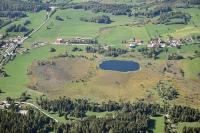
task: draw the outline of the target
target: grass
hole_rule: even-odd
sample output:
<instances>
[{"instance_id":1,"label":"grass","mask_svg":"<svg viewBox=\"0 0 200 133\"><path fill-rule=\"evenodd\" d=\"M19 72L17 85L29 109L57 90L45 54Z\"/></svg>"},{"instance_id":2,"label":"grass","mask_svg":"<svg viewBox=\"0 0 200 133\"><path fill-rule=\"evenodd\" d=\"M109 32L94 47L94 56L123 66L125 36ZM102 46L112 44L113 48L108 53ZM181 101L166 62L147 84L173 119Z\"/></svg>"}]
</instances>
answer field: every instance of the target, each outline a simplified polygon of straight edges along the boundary
<instances>
[{"instance_id":1,"label":"grass","mask_svg":"<svg viewBox=\"0 0 200 133\"><path fill-rule=\"evenodd\" d=\"M29 80L26 73L27 73L27 69L31 64L34 60L45 59L56 55L59 53L63 52L68 48L60 46L53 46L49 45L49 46L42 47L38 49L31 50L31 52L27 54L23 55L18 55L15 60L9 62L5 67L5 69L9 76L5 78L0 78L0 87L4 93L1 93L0 95L0 99L2 100L9 96L12 97L16 98L20 96L22 92L27 91L34 97L40 95L41 93L31 90L27 90L27 84L29 81ZM54 53L49 52L50 47L55 47L57 51Z\"/></svg>"},{"instance_id":2,"label":"grass","mask_svg":"<svg viewBox=\"0 0 200 133\"><path fill-rule=\"evenodd\" d=\"M152 117L149 124L149 128L154 132L152 133L159 133L164 132L164 117L162 116L158 116L160 117Z\"/></svg>"},{"instance_id":3,"label":"grass","mask_svg":"<svg viewBox=\"0 0 200 133\"><path fill-rule=\"evenodd\" d=\"M11 25L15 24L19 24L24 25L22 24L26 21L24 20L29 20L32 22L28 25L26 26L30 29L35 29L45 20L46 16L46 11L41 11L37 13L27 13L27 17L20 19L17 20L2 28L0 28L0 33L5 33L6 29ZM9 34L16 35L21 35L21 33L11 33Z\"/></svg>"},{"instance_id":4,"label":"grass","mask_svg":"<svg viewBox=\"0 0 200 133\"><path fill-rule=\"evenodd\" d=\"M100 33L99 37L98 38L99 43L104 44L108 44L116 46L117 45L123 45L120 43L124 40L129 40L134 37L139 38L145 41L146 42L150 39L147 33L145 28L143 27L137 27L121 26L116 26L118 27L114 27L110 29L105 30L105 32Z\"/></svg>"},{"instance_id":5,"label":"grass","mask_svg":"<svg viewBox=\"0 0 200 133\"><path fill-rule=\"evenodd\" d=\"M183 46L179 49L175 47L169 48L168 49L167 55L165 52L163 52L159 55L159 59L167 59L168 55L174 53L180 54L181 55L185 57L183 58L186 58L190 56L192 57L194 54L195 50L198 50L199 49L199 45L197 44L193 44L189 45L185 45Z\"/></svg>"},{"instance_id":6,"label":"grass","mask_svg":"<svg viewBox=\"0 0 200 133\"><path fill-rule=\"evenodd\" d=\"M107 115L113 114L112 115L116 112L107 112L109 111L103 112L97 112L87 111L86 114L86 116L96 116L97 118L101 118L106 116Z\"/></svg>"},{"instance_id":7,"label":"grass","mask_svg":"<svg viewBox=\"0 0 200 133\"><path fill-rule=\"evenodd\" d=\"M32 36L32 38L28 39L25 44L28 45L33 42L37 40L37 41L41 41L54 42L56 38L61 37L61 38L84 37L88 37L97 38L100 44L105 44L117 46L122 45L121 41L125 40L129 40L131 38L136 37L142 39L146 43L151 39L149 38L154 38L156 36L161 35L163 39L167 39L170 34L175 36L179 36L179 32L188 28L186 25L166 25L160 24L162 25L148 24L140 27L132 25L133 26L126 26L127 24L131 24L140 20L139 18L124 16L114 16L110 14L104 13L92 13L91 11L77 10L71 9L67 9L65 10L59 10L54 14L50 20L42 29ZM114 22L110 24L100 24L80 21L80 17L85 17L89 18L92 16L97 16L100 15L106 15L110 16L111 20ZM55 16L59 16L63 18L65 20L63 21L59 21L55 19ZM48 27L49 29L46 28Z\"/></svg>"},{"instance_id":8,"label":"grass","mask_svg":"<svg viewBox=\"0 0 200 133\"><path fill-rule=\"evenodd\" d=\"M198 79L198 75L200 72L200 60L198 57L197 59L189 60L184 60L183 63L183 68L185 72L185 76L188 78L194 79Z\"/></svg>"},{"instance_id":9,"label":"grass","mask_svg":"<svg viewBox=\"0 0 200 133\"><path fill-rule=\"evenodd\" d=\"M114 16L110 15L112 20L115 21L111 24L99 24L86 22L80 21L80 18L83 17L88 17L100 15L104 14L106 13L101 13L95 14L89 11L77 10L72 9L69 9L65 10L59 10L55 13L47 24L39 31L35 34L28 40L27 40L26 44L34 42L34 40L41 41L43 41L54 42L57 37L67 38L76 37L94 37L98 36L98 35L100 28L104 27L108 27L118 25L122 25L132 21L132 19L127 17L128 16ZM55 19L55 16L59 16L63 18L65 20L63 21L59 21ZM47 29L48 26L51 29ZM121 39L120 42L121 44Z\"/></svg>"},{"instance_id":10,"label":"grass","mask_svg":"<svg viewBox=\"0 0 200 133\"><path fill-rule=\"evenodd\" d=\"M54 14L46 25L45 25L36 33L29 39L25 42L25 46L28 47L34 42L41 41L45 41L51 43L55 41L57 37L61 38L84 37L88 37L97 38L100 44L105 44L117 46L121 46L123 40L128 40L134 37L142 39L147 44L150 39L159 35L165 40L167 40L169 35L170 35L176 38L186 37L192 34L199 34L200 30L199 29L199 17L198 13L199 9L185 9L184 12L190 13L192 17L191 22L187 25L166 25L160 24L156 25L151 23L149 23L144 26L139 27L135 25L130 26L126 26L126 24L132 24L135 22L139 22L144 20L135 17L121 16L114 16L110 14L106 13L93 13L90 11L79 10L69 9L64 10L59 10ZM33 22L27 27L31 28L35 28L39 26L44 20L46 16L45 11L37 13L28 13L28 17L19 20L12 23L18 24L22 24L26 20L30 20ZM97 16L100 15L108 15L114 23L108 24L100 24L80 21L80 17L85 17L89 18L92 16ZM63 17L64 21L59 21L54 18L57 16ZM5 30L9 25L0 30L0 34L6 31Z\"/></svg>"}]
</instances>

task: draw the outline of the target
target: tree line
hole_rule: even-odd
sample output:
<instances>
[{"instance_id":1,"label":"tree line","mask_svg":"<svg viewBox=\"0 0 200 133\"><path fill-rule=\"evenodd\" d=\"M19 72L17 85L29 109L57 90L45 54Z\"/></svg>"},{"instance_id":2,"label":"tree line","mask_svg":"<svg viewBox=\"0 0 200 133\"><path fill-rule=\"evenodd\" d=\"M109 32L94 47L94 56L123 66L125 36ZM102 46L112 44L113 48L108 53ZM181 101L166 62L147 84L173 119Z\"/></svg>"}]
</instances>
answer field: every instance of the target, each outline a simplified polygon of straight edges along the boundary
<instances>
[{"instance_id":1,"label":"tree line","mask_svg":"<svg viewBox=\"0 0 200 133\"><path fill-rule=\"evenodd\" d=\"M104 47L100 46L87 46L85 49L87 53L97 53L102 54L106 56L116 57L123 54L125 54L129 51L126 49L118 48L108 47L106 50Z\"/></svg>"},{"instance_id":2,"label":"tree line","mask_svg":"<svg viewBox=\"0 0 200 133\"><path fill-rule=\"evenodd\" d=\"M190 21L191 17L189 14L181 12L171 12L167 13L161 13L161 14L157 21L159 21L156 23L169 25L172 24L186 24Z\"/></svg>"},{"instance_id":3,"label":"tree line","mask_svg":"<svg viewBox=\"0 0 200 133\"><path fill-rule=\"evenodd\" d=\"M10 22L11 24L11 21L2 19L0 19L0 28L1 28L9 24Z\"/></svg>"},{"instance_id":4,"label":"tree line","mask_svg":"<svg viewBox=\"0 0 200 133\"><path fill-rule=\"evenodd\" d=\"M85 2L74 4L71 5L71 7L75 9L79 9L90 10L95 13L102 12L107 13L111 13L113 15L130 15L132 11L131 10L132 6L125 4L106 4L97 2L93 2L91 1L89 2Z\"/></svg>"},{"instance_id":5,"label":"tree line","mask_svg":"<svg viewBox=\"0 0 200 133\"><path fill-rule=\"evenodd\" d=\"M44 3L38 2L27 1L19 0L0 0L0 11L26 11L37 12L41 10L44 10L48 8L48 5Z\"/></svg>"},{"instance_id":6,"label":"tree line","mask_svg":"<svg viewBox=\"0 0 200 133\"><path fill-rule=\"evenodd\" d=\"M183 133L199 133L200 129L200 127L188 127L184 126L182 132Z\"/></svg>"},{"instance_id":7,"label":"tree line","mask_svg":"<svg viewBox=\"0 0 200 133\"><path fill-rule=\"evenodd\" d=\"M163 48L152 48L150 49L146 47L144 48L142 48L138 49L138 53L139 52L144 56L147 58L159 59L158 58L160 57L158 57L160 54L161 53L164 51Z\"/></svg>"},{"instance_id":8,"label":"tree line","mask_svg":"<svg viewBox=\"0 0 200 133\"><path fill-rule=\"evenodd\" d=\"M66 114L77 118L85 117L87 115L85 114L87 111L98 112L103 112L107 111L111 112L112 111L116 111L131 112L136 110L138 112L143 113L147 115L153 115L165 113L162 107L158 104L151 104L141 103L131 104L130 102L124 103L120 103L113 101L103 102L100 104L95 102L91 102L87 99L73 99L65 97L60 97L59 99L51 100L50 100L45 97L39 97L41 98L37 98L37 104L41 106L41 108L42 108L50 112L56 112L62 116Z\"/></svg>"},{"instance_id":9,"label":"tree line","mask_svg":"<svg viewBox=\"0 0 200 133\"><path fill-rule=\"evenodd\" d=\"M41 2L40 1L36 2L32 1L16 0L0 0L0 17L6 17L10 19L16 18L20 18L28 16L26 14L26 12L38 12L42 10L47 10L49 7L49 5Z\"/></svg>"},{"instance_id":10,"label":"tree line","mask_svg":"<svg viewBox=\"0 0 200 133\"><path fill-rule=\"evenodd\" d=\"M23 32L24 34L24 36L26 36L32 32L33 30L34 29L30 29L26 27L27 23L25 21L24 25L18 24L19 25L14 24L10 25L6 30L6 33L11 32Z\"/></svg>"},{"instance_id":11,"label":"tree line","mask_svg":"<svg viewBox=\"0 0 200 133\"><path fill-rule=\"evenodd\" d=\"M149 18L151 18L161 15L161 13L171 12L173 9L167 4L163 4L165 5L159 5L155 7L154 8L149 10L147 7L146 11L138 11L133 13L133 15L137 17L138 16L145 16Z\"/></svg>"},{"instance_id":12,"label":"tree line","mask_svg":"<svg viewBox=\"0 0 200 133\"><path fill-rule=\"evenodd\" d=\"M117 133L138 133L138 132L142 133L146 133L148 130L148 116L145 115L137 112L132 112L130 113L120 113L114 118L111 116L106 117L108 118L97 118L94 116L92 116L80 121L77 121L77 123L68 124L61 124L57 126L55 131L58 133L101 133L112 133L110 132Z\"/></svg>"},{"instance_id":13,"label":"tree line","mask_svg":"<svg viewBox=\"0 0 200 133\"><path fill-rule=\"evenodd\" d=\"M80 19L81 21L88 22L101 23L106 24L110 24L112 22L109 16L105 15L101 15L103 16L98 16L90 18L82 17Z\"/></svg>"}]
</instances>

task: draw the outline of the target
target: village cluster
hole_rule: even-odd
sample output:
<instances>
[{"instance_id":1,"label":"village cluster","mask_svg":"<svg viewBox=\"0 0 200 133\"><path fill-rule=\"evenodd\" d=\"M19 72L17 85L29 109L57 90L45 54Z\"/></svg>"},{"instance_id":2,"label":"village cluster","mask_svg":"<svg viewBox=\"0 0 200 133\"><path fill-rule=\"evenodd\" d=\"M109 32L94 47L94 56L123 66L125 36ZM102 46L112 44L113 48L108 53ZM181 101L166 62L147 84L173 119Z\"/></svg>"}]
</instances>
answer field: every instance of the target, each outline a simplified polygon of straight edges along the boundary
<instances>
[{"instance_id":1,"label":"village cluster","mask_svg":"<svg viewBox=\"0 0 200 133\"><path fill-rule=\"evenodd\" d=\"M158 48L173 47L180 47L180 46L184 45L183 40L170 38L169 37L168 41L164 41L160 38L159 37L157 38L151 39L149 43L147 45L148 48ZM137 38L132 38L134 39L130 39L129 42L129 48L135 48L137 46L145 44L143 43L145 42ZM190 42L194 41L193 40L191 36L190 38L185 39L185 41Z\"/></svg>"},{"instance_id":2,"label":"village cluster","mask_svg":"<svg viewBox=\"0 0 200 133\"><path fill-rule=\"evenodd\" d=\"M22 45L22 40L23 38L19 36L18 37L7 39L9 40L1 40L0 43L1 54L0 59L0 64L1 66L5 64L11 59L13 59L16 55L16 49L21 43Z\"/></svg>"},{"instance_id":3,"label":"village cluster","mask_svg":"<svg viewBox=\"0 0 200 133\"><path fill-rule=\"evenodd\" d=\"M15 105L14 106L18 107L17 112L23 115L25 115L29 112L27 111L29 110L25 109L26 107L23 102L13 102L15 103L11 103ZM13 105L10 105L12 104L7 101L0 101L0 109L7 109L11 107Z\"/></svg>"},{"instance_id":4,"label":"village cluster","mask_svg":"<svg viewBox=\"0 0 200 133\"><path fill-rule=\"evenodd\" d=\"M79 45L84 44L82 45L91 44L96 44L97 42L95 39L89 38L76 37L74 38L68 39L66 40L62 38L57 38L54 44L60 45L61 44L71 45L76 44L81 44Z\"/></svg>"}]
</instances>

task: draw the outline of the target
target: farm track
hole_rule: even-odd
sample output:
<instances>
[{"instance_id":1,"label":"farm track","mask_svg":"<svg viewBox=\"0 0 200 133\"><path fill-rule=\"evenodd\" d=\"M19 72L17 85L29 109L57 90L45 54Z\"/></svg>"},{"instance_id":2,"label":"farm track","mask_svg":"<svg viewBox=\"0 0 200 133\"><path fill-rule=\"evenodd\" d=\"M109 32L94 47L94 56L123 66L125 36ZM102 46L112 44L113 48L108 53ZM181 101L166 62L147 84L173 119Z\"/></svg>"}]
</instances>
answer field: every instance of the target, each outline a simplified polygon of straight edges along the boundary
<instances>
[{"instance_id":1,"label":"farm track","mask_svg":"<svg viewBox=\"0 0 200 133\"><path fill-rule=\"evenodd\" d=\"M41 109L37 106L31 103L26 102L22 102L20 103L25 104L31 106L35 108L48 117L52 119L56 122L58 123L58 120L54 118L48 114L46 113Z\"/></svg>"}]
</instances>

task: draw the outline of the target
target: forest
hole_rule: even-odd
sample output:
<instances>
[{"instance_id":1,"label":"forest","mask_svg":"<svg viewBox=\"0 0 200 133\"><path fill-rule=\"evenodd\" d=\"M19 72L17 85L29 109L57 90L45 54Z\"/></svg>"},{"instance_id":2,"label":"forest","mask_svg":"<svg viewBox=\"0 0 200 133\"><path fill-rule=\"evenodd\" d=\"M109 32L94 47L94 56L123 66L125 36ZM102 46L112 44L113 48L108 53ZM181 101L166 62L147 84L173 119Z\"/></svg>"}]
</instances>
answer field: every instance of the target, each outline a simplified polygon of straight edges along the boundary
<instances>
[{"instance_id":1,"label":"forest","mask_svg":"<svg viewBox=\"0 0 200 133\"><path fill-rule=\"evenodd\" d=\"M168 25L175 24L186 24L190 21L191 17L190 15L185 13L179 12L171 12L167 13L162 13L159 18L157 23L160 24L164 24Z\"/></svg>"},{"instance_id":2,"label":"forest","mask_svg":"<svg viewBox=\"0 0 200 133\"><path fill-rule=\"evenodd\" d=\"M0 0L0 17L16 18L27 17L26 12L38 12L42 10L47 10L49 6L50 5L39 2L30 1L14 0Z\"/></svg>"},{"instance_id":3,"label":"forest","mask_svg":"<svg viewBox=\"0 0 200 133\"><path fill-rule=\"evenodd\" d=\"M57 113L61 116L65 116L65 120L71 119L71 117L82 118L76 122L78 123L68 124L59 124L56 130L58 132L68 132L70 133L74 131L78 132L83 132L87 133L90 132L94 132L101 133L99 132L107 133L110 131L116 132L118 131L126 133L141 132L149 131L148 127L148 123L150 119L150 116L157 116L165 114L169 114L172 118L175 123L182 122L196 122L200 120L200 113L198 109L196 109L184 106L176 105L170 107L167 105L162 106L158 104L153 104L141 102L133 103L128 102L124 103L120 103L112 101L105 102L99 103L92 102L86 99L71 99L66 97L62 97L58 99L53 100L49 100L45 97L41 97L37 99L37 102L41 107L49 112ZM104 112L106 111L110 112L115 111L115 114L110 114L105 117L101 118L96 118L96 116L91 116L87 117L86 114L87 111L98 112Z\"/></svg>"},{"instance_id":4,"label":"forest","mask_svg":"<svg viewBox=\"0 0 200 133\"><path fill-rule=\"evenodd\" d=\"M12 105L6 110L1 110L0 108L0 132L3 133L37 133L39 132L46 133L50 132L53 128L54 121L48 117L45 116L36 110L30 108L28 111L28 114L24 115L17 112L18 107L15 105L13 100L11 98L9 102Z\"/></svg>"},{"instance_id":5,"label":"forest","mask_svg":"<svg viewBox=\"0 0 200 133\"><path fill-rule=\"evenodd\" d=\"M42 114L38 111L32 108L28 108L28 114L24 115L18 113L19 106L15 104L14 100L8 97L7 100L11 106L5 110L0 110L0 132L9 133L13 133L18 132L25 133L29 132L32 133L36 133L40 132L47 133L51 131L55 131L57 133L94 133L108 133L112 132L114 133L118 132L129 133L144 133L151 130L149 128L150 116L156 116L168 113L168 114L172 116L174 122L194 122L200 120L200 114L199 110L188 107L175 105L171 108L166 105L162 106L158 104L153 104L141 102L133 103L128 102L124 103L120 103L112 101L104 102L100 103L92 102L86 99L73 99L65 97L61 97L58 99L50 100L43 96L42 96L37 99L37 102L41 107L49 112L57 113L61 115L65 115L66 120L70 120L72 116L75 118L82 118L74 120L69 123L55 123L54 120ZM108 114L104 117L98 118L95 116L86 116L85 113L86 111L101 112L107 111L109 112L113 111L117 112ZM190 128L186 127L183 129L183 133L195 132L199 128ZM26 96L25 92L22 96Z\"/></svg>"},{"instance_id":6,"label":"forest","mask_svg":"<svg viewBox=\"0 0 200 133\"><path fill-rule=\"evenodd\" d=\"M132 6L124 4L106 4L95 2L81 2L83 3L79 3L77 4L71 5L72 8L77 9L91 10L92 12L97 13L99 12L110 13L113 15L129 15L131 14L131 10Z\"/></svg>"}]
</instances>

